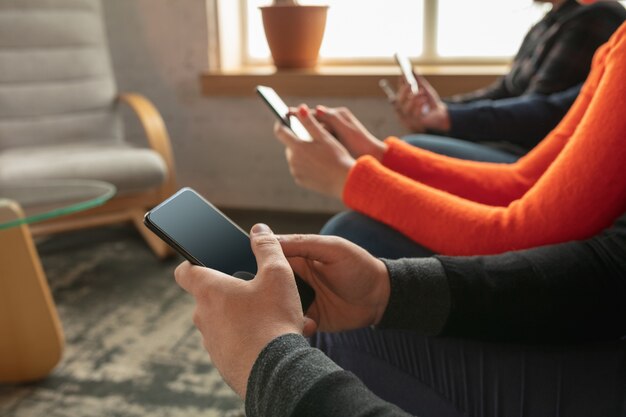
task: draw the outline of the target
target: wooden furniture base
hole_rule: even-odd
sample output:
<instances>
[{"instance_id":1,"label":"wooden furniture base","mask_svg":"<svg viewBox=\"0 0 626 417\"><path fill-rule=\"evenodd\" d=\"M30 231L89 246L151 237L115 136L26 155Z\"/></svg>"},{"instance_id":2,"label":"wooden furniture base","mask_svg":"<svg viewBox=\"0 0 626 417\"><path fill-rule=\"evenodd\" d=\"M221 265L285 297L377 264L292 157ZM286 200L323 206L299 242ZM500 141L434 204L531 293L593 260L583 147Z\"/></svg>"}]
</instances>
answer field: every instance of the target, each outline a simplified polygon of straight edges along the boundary
<instances>
[{"instance_id":1,"label":"wooden furniture base","mask_svg":"<svg viewBox=\"0 0 626 417\"><path fill-rule=\"evenodd\" d=\"M27 225L22 225L0 231L0 382L26 382L45 378L60 361L64 344L62 328L39 257ZM18 205L5 200L0 202L0 223L24 216Z\"/></svg>"}]
</instances>

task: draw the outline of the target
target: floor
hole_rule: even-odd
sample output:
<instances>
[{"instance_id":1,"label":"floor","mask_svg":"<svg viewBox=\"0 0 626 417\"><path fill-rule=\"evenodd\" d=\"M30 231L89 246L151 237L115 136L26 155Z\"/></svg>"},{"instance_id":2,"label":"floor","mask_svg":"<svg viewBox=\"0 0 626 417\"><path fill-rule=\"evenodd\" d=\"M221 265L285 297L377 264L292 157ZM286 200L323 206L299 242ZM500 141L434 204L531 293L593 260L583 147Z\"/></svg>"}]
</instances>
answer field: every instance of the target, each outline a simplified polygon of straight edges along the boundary
<instances>
[{"instance_id":1,"label":"floor","mask_svg":"<svg viewBox=\"0 0 626 417\"><path fill-rule=\"evenodd\" d=\"M26 385L0 385L0 417L89 417L93 416L156 417L243 417L243 403L224 383L204 350L198 333L192 323L194 301L173 282L173 271L182 259L178 257L163 262L158 261L148 249L135 229L129 226L119 225L63 234L38 241L37 245L65 332L66 344L63 360L47 379ZM257 222L265 222L277 233L316 233L331 215L325 214L287 213L263 211L223 210L246 230Z\"/></svg>"},{"instance_id":2,"label":"floor","mask_svg":"<svg viewBox=\"0 0 626 417\"><path fill-rule=\"evenodd\" d=\"M276 211L258 210L226 209L222 211L245 230L249 230L255 223L265 223L276 233L286 234L295 233L318 233L322 227L332 216L332 214L326 213L283 212Z\"/></svg>"}]
</instances>

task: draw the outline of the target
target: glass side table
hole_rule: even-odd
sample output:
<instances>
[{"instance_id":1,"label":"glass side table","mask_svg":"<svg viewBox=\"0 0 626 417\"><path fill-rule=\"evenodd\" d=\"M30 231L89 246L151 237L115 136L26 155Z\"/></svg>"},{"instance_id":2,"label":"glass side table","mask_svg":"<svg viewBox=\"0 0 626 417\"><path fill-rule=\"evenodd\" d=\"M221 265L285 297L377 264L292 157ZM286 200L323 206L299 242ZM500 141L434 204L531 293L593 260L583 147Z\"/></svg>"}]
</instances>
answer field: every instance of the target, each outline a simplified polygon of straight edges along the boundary
<instances>
[{"instance_id":1,"label":"glass side table","mask_svg":"<svg viewBox=\"0 0 626 417\"><path fill-rule=\"evenodd\" d=\"M104 203L115 194L115 186L104 182L83 180L52 180L35 182L25 182L8 186L0 186L0 382L21 382L37 380L47 376L60 360L64 344L62 328L38 254L28 227L31 224L93 208Z\"/></svg>"}]
</instances>

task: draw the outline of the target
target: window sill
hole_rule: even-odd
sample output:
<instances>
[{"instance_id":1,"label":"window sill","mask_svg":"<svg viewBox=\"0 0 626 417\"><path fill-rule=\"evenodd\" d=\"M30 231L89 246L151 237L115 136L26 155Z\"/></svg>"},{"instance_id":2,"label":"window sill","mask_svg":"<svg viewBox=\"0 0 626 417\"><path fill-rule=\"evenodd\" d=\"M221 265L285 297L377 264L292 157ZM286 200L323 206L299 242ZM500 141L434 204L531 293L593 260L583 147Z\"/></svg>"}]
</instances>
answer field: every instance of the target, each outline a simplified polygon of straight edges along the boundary
<instances>
[{"instance_id":1,"label":"window sill","mask_svg":"<svg viewBox=\"0 0 626 417\"><path fill-rule=\"evenodd\" d=\"M400 72L396 66L340 67L321 67L311 70L276 71L273 66L262 67L244 68L235 71L207 72L201 74L202 93L206 96L219 96L244 97L253 95L255 86L260 84L272 86L283 96L331 97L384 97L377 83L382 78L389 78L393 85ZM479 88L489 84L509 69L506 65L458 66L422 66L416 67L442 96L446 96Z\"/></svg>"}]
</instances>

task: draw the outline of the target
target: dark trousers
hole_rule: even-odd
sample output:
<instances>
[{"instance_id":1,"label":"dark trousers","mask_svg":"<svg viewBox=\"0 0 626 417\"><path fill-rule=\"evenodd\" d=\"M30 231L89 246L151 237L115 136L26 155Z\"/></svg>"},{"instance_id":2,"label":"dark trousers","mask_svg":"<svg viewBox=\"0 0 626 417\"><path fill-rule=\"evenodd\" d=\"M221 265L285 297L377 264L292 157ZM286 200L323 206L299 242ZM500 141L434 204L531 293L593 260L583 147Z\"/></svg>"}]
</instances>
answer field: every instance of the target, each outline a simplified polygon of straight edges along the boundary
<instances>
[{"instance_id":1,"label":"dark trousers","mask_svg":"<svg viewBox=\"0 0 626 417\"><path fill-rule=\"evenodd\" d=\"M404 331L362 329L354 331L332 334L321 333L312 338L311 344L322 350L339 365L355 374L377 395L412 414L423 417L457 417L461 416L482 417L611 417L626 416L626 341L566 346L529 346L513 344L500 344L458 339L427 337Z\"/></svg>"}]
</instances>

